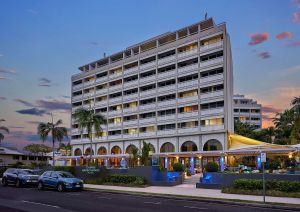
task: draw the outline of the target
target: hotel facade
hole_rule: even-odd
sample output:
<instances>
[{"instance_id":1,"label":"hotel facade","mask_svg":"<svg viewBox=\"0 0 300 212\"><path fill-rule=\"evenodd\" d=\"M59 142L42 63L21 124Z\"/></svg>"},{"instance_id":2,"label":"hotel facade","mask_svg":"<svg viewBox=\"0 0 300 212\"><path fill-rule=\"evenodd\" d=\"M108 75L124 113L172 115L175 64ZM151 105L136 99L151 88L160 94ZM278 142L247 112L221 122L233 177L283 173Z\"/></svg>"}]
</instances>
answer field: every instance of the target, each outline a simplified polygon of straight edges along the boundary
<instances>
[{"instance_id":1,"label":"hotel facade","mask_svg":"<svg viewBox=\"0 0 300 212\"><path fill-rule=\"evenodd\" d=\"M178 153L183 160L190 160L189 152L200 152L219 150L228 150L228 139L227 132L233 132L233 75L230 39L226 29L226 23L216 24L211 18L189 26L185 27L176 31L166 33L129 47L122 51L79 67L80 73L72 76L72 114L80 107L93 110L107 117L107 125L103 126L104 133L101 137L93 136L92 149L93 157L101 164L112 164L118 166L120 160L129 154L133 145L140 149L144 141L152 144L152 154L163 157L169 153ZM72 118L72 155L83 157L90 154L90 142L85 131L82 132ZM219 157L215 158L209 156L205 159L219 161ZM171 159L164 162L167 167ZM199 159L196 163L200 163Z\"/></svg>"}]
</instances>

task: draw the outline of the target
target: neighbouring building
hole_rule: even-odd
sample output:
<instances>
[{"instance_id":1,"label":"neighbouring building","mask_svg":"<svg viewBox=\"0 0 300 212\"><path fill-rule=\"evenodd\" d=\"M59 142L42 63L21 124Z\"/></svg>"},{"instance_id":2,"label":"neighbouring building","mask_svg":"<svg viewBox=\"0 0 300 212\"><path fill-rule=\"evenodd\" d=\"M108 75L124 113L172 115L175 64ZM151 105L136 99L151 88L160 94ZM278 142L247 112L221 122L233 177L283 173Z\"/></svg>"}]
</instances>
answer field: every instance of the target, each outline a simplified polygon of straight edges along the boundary
<instances>
[{"instance_id":1,"label":"neighbouring building","mask_svg":"<svg viewBox=\"0 0 300 212\"><path fill-rule=\"evenodd\" d=\"M234 106L233 104L234 110L234 120L239 120L244 123L249 123L247 124L253 125L259 129L263 128L262 127L262 117L261 104L258 104L255 100L247 98L243 95L236 94L238 95L234 95Z\"/></svg>"},{"instance_id":2,"label":"neighbouring building","mask_svg":"<svg viewBox=\"0 0 300 212\"><path fill-rule=\"evenodd\" d=\"M77 125L72 118L72 155L83 157L91 152L99 164L109 164L117 166L125 155L130 153L133 145L141 149L142 141L152 143L152 153L159 156L170 152L187 153L197 151L228 150L228 139L227 132L233 132L233 79L232 60L230 40L225 23L217 24L210 18L178 30L160 35L129 47L124 50L80 67L80 73L72 75L72 112L81 107L93 110L107 117L108 126L103 126L104 131L102 137L94 137L91 151L87 133L81 133ZM218 157L208 156L202 158L203 163L213 160L218 161ZM183 163L190 160L187 154L180 159ZM175 159L171 158L161 162L168 165ZM200 164L199 158L197 156L195 163Z\"/></svg>"}]
</instances>

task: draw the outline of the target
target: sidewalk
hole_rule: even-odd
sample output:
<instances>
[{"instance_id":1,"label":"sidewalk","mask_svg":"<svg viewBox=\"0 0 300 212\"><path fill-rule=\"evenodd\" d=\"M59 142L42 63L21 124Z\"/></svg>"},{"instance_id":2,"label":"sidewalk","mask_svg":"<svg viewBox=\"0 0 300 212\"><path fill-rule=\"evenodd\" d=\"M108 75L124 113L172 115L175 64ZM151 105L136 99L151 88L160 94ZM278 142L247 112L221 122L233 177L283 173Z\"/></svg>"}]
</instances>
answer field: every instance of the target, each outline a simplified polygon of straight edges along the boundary
<instances>
[{"instance_id":1,"label":"sidewalk","mask_svg":"<svg viewBox=\"0 0 300 212\"><path fill-rule=\"evenodd\" d=\"M227 194L221 193L221 190L215 189L196 189L194 185L184 185L184 184L176 186L170 187L164 187L152 186L144 188L127 187L115 186L99 185L85 184L85 189L94 189L115 191L122 192L128 192L145 193L149 194L170 195L183 196L201 198L201 197L206 198L222 200L241 200L248 201L263 202L263 196L244 195L236 194ZM277 197L273 197L267 196L266 198L266 202L273 203L291 204L295 204L300 205L300 198Z\"/></svg>"}]
</instances>

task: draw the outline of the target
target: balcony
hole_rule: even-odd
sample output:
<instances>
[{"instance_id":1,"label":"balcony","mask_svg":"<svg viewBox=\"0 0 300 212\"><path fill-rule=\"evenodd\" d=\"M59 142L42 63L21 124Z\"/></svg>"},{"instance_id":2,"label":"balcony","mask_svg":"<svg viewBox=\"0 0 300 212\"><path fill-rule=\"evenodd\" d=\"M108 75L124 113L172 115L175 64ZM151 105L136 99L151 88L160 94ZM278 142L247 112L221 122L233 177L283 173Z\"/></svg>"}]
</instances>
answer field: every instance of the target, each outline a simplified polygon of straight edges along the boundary
<instances>
[{"instance_id":1,"label":"balcony","mask_svg":"<svg viewBox=\"0 0 300 212\"><path fill-rule=\"evenodd\" d=\"M126 138L134 138L138 137L138 134L123 134L123 138L125 139Z\"/></svg>"},{"instance_id":2,"label":"balcony","mask_svg":"<svg viewBox=\"0 0 300 212\"><path fill-rule=\"evenodd\" d=\"M200 94L200 98L203 99L211 98L220 97L224 95L224 91L222 90L220 91L210 92L202 94Z\"/></svg>"},{"instance_id":3,"label":"balcony","mask_svg":"<svg viewBox=\"0 0 300 212\"><path fill-rule=\"evenodd\" d=\"M113 116L118 115L122 113L122 110L111 110L113 111L109 111L108 114L109 116Z\"/></svg>"},{"instance_id":4,"label":"balcony","mask_svg":"<svg viewBox=\"0 0 300 212\"><path fill-rule=\"evenodd\" d=\"M72 107L72 112L74 112L78 109L83 107L81 106L74 106L76 107Z\"/></svg>"},{"instance_id":5,"label":"balcony","mask_svg":"<svg viewBox=\"0 0 300 212\"><path fill-rule=\"evenodd\" d=\"M136 72L138 71L138 66L131 68L125 70L124 73L125 76Z\"/></svg>"},{"instance_id":6,"label":"balcony","mask_svg":"<svg viewBox=\"0 0 300 212\"><path fill-rule=\"evenodd\" d=\"M174 55L166 57L165 57L161 59L158 60L158 65L170 62L174 60L176 60L176 56Z\"/></svg>"},{"instance_id":7,"label":"balcony","mask_svg":"<svg viewBox=\"0 0 300 212\"><path fill-rule=\"evenodd\" d=\"M128 107L130 108L125 108L123 109L123 113L136 113L138 108L139 107Z\"/></svg>"},{"instance_id":8,"label":"balcony","mask_svg":"<svg viewBox=\"0 0 300 212\"><path fill-rule=\"evenodd\" d=\"M123 97L124 102L125 101L134 100L138 98L138 93L133 93L135 94L125 95Z\"/></svg>"},{"instance_id":9,"label":"balcony","mask_svg":"<svg viewBox=\"0 0 300 212\"><path fill-rule=\"evenodd\" d=\"M154 62L145 63L147 64L140 65L140 69L146 69L156 65L156 61L152 61Z\"/></svg>"},{"instance_id":10,"label":"balcony","mask_svg":"<svg viewBox=\"0 0 300 212\"><path fill-rule=\"evenodd\" d=\"M141 137L145 137L156 136L156 132L140 132L139 135Z\"/></svg>"},{"instance_id":11,"label":"balcony","mask_svg":"<svg viewBox=\"0 0 300 212\"><path fill-rule=\"evenodd\" d=\"M121 128L122 127L122 123L121 122L119 123L109 123L108 125L108 129L115 128Z\"/></svg>"},{"instance_id":12,"label":"balcony","mask_svg":"<svg viewBox=\"0 0 300 212\"><path fill-rule=\"evenodd\" d=\"M82 95L77 95L72 97L72 102L74 102L82 99L83 98Z\"/></svg>"},{"instance_id":13,"label":"balcony","mask_svg":"<svg viewBox=\"0 0 300 212\"><path fill-rule=\"evenodd\" d=\"M122 139L122 134L118 134L120 135L110 135L109 134L108 139L113 139L111 140L118 139Z\"/></svg>"},{"instance_id":14,"label":"balcony","mask_svg":"<svg viewBox=\"0 0 300 212\"><path fill-rule=\"evenodd\" d=\"M115 103L122 102L122 96L119 97L111 98L110 97L109 102L110 104Z\"/></svg>"},{"instance_id":15,"label":"balcony","mask_svg":"<svg viewBox=\"0 0 300 212\"><path fill-rule=\"evenodd\" d=\"M83 84L76 84L78 85L73 85L72 88L74 90L78 90L82 88L83 86Z\"/></svg>"},{"instance_id":16,"label":"balcony","mask_svg":"<svg viewBox=\"0 0 300 212\"><path fill-rule=\"evenodd\" d=\"M80 130L78 128L74 128L71 130L71 134L81 134Z\"/></svg>"},{"instance_id":17,"label":"balcony","mask_svg":"<svg viewBox=\"0 0 300 212\"><path fill-rule=\"evenodd\" d=\"M198 95L194 95L196 96L189 96L181 98L178 98L178 103L181 103L194 102L198 101Z\"/></svg>"},{"instance_id":18,"label":"balcony","mask_svg":"<svg viewBox=\"0 0 300 212\"><path fill-rule=\"evenodd\" d=\"M101 77L96 79L96 83L99 83L107 81L107 76L103 76L105 77Z\"/></svg>"},{"instance_id":19,"label":"balcony","mask_svg":"<svg viewBox=\"0 0 300 212\"><path fill-rule=\"evenodd\" d=\"M156 75L152 75L152 76L141 78L140 79L140 84L143 84L149 82L157 80L156 79Z\"/></svg>"},{"instance_id":20,"label":"balcony","mask_svg":"<svg viewBox=\"0 0 300 212\"><path fill-rule=\"evenodd\" d=\"M178 129L178 133L195 133L200 131L200 129L197 125L196 127L188 128L180 128Z\"/></svg>"},{"instance_id":21,"label":"balcony","mask_svg":"<svg viewBox=\"0 0 300 212\"><path fill-rule=\"evenodd\" d=\"M172 70L174 71L169 71L161 73L158 74L158 78L160 79L163 78L172 77L176 76L176 70Z\"/></svg>"},{"instance_id":22,"label":"balcony","mask_svg":"<svg viewBox=\"0 0 300 212\"><path fill-rule=\"evenodd\" d=\"M156 89L152 89L150 90L142 91L140 92L140 96L144 96L155 95L156 93Z\"/></svg>"},{"instance_id":23,"label":"balcony","mask_svg":"<svg viewBox=\"0 0 300 212\"><path fill-rule=\"evenodd\" d=\"M207 45L201 46L200 47L200 52L203 51L210 50L216 48L222 47L223 45L223 41L219 41L219 42L212 43Z\"/></svg>"},{"instance_id":24,"label":"balcony","mask_svg":"<svg viewBox=\"0 0 300 212\"><path fill-rule=\"evenodd\" d=\"M117 84L119 85L110 86L109 88L109 92L119 90L121 90L123 85L121 84Z\"/></svg>"},{"instance_id":25,"label":"balcony","mask_svg":"<svg viewBox=\"0 0 300 212\"><path fill-rule=\"evenodd\" d=\"M161 116L157 116L157 120L158 122L163 121L175 121L176 119L176 114L171 114L169 115Z\"/></svg>"},{"instance_id":26,"label":"balcony","mask_svg":"<svg viewBox=\"0 0 300 212\"><path fill-rule=\"evenodd\" d=\"M138 86L138 80L133 80L135 81L124 82L124 88L128 88L136 86Z\"/></svg>"},{"instance_id":27,"label":"balcony","mask_svg":"<svg viewBox=\"0 0 300 212\"><path fill-rule=\"evenodd\" d=\"M94 104L84 104L83 107L84 109L88 109L93 108Z\"/></svg>"},{"instance_id":28,"label":"balcony","mask_svg":"<svg viewBox=\"0 0 300 212\"><path fill-rule=\"evenodd\" d=\"M154 103L150 104L142 105L140 105L139 109L141 110L154 109L156 108L156 104Z\"/></svg>"},{"instance_id":29,"label":"balcony","mask_svg":"<svg viewBox=\"0 0 300 212\"><path fill-rule=\"evenodd\" d=\"M95 102L95 106L99 107L106 106L107 106L107 100L105 100L103 101Z\"/></svg>"},{"instance_id":30,"label":"balcony","mask_svg":"<svg viewBox=\"0 0 300 212\"><path fill-rule=\"evenodd\" d=\"M180 68L178 68L178 74L186 74L193 70L194 70L198 68L198 64L191 64L193 65L188 65L184 67Z\"/></svg>"},{"instance_id":31,"label":"balcony","mask_svg":"<svg viewBox=\"0 0 300 212\"><path fill-rule=\"evenodd\" d=\"M91 80L93 81L84 82L84 87L90 86L94 84L95 82L95 80Z\"/></svg>"},{"instance_id":32,"label":"balcony","mask_svg":"<svg viewBox=\"0 0 300 212\"><path fill-rule=\"evenodd\" d=\"M200 62L200 67L205 67L215 65L222 63L223 63L223 57L219 57L219 58L209 60L202 62Z\"/></svg>"},{"instance_id":33,"label":"balcony","mask_svg":"<svg viewBox=\"0 0 300 212\"><path fill-rule=\"evenodd\" d=\"M174 99L172 100L168 100L160 102L157 103L158 108L159 107L170 106L176 105L176 100Z\"/></svg>"},{"instance_id":34,"label":"balcony","mask_svg":"<svg viewBox=\"0 0 300 212\"><path fill-rule=\"evenodd\" d=\"M124 74L122 72L118 72L118 73L111 74L109 75L109 79L114 79L122 76Z\"/></svg>"},{"instance_id":35,"label":"balcony","mask_svg":"<svg viewBox=\"0 0 300 212\"><path fill-rule=\"evenodd\" d=\"M211 109L201 110L200 112L201 116L211 115L215 114L224 113L224 108L222 107L220 108Z\"/></svg>"},{"instance_id":36,"label":"balcony","mask_svg":"<svg viewBox=\"0 0 300 212\"><path fill-rule=\"evenodd\" d=\"M156 121L156 118L155 117L151 117L149 118L140 118L139 121L140 124L153 123L157 122Z\"/></svg>"},{"instance_id":37,"label":"balcony","mask_svg":"<svg viewBox=\"0 0 300 212\"><path fill-rule=\"evenodd\" d=\"M131 120L125 121L123 122L123 126L136 125L138 124L138 119L134 119L136 120Z\"/></svg>"},{"instance_id":38,"label":"balcony","mask_svg":"<svg viewBox=\"0 0 300 212\"><path fill-rule=\"evenodd\" d=\"M176 130L175 129L172 129L168 130L163 130L157 131L157 135L172 135L176 134Z\"/></svg>"},{"instance_id":39,"label":"balcony","mask_svg":"<svg viewBox=\"0 0 300 212\"><path fill-rule=\"evenodd\" d=\"M206 83L214 81L221 80L225 77L224 76L223 74L216 74L218 75L207 76L209 77L200 78L200 83Z\"/></svg>"},{"instance_id":40,"label":"balcony","mask_svg":"<svg viewBox=\"0 0 300 212\"><path fill-rule=\"evenodd\" d=\"M198 87L199 83L198 84L198 80L189 80L191 81L182 82L178 84L178 89L182 89L189 88Z\"/></svg>"},{"instance_id":41,"label":"balcony","mask_svg":"<svg viewBox=\"0 0 300 212\"><path fill-rule=\"evenodd\" d=\"M186 51L178 54L178 58L182 58L186 57L191 56L198 53L198 49L196 48L193 49L189 51Z\"/></svg>"},{"instance_id":42,"label":"balcony","mask_svg":"<svg viewBox=\"0 0 300 212\"><path fill-rule=\"evenodd\" d=\"M92 93L87 93L83 94L83 97L84 99L89 98L94 96L94 92Z\"/></svg>"},{"instance_id":43,"label":"balcony","mask_svg":"<svg viewBox=\"0 0 300 212\"><path fill-rule=\"evenodd\" d=\"M170 91L174 90L172 91L176 90L176 85L174 85L176 84L167 86L161 87L159 87L158 90L159 93L164 92Z\"/></svg>"},{"instance_id":44,"label":"balcony","mask_svg":"<svg viewBox=\"0 0 300 212\"><path fill-rule=\"evenodd\" d=\"M104 89L96 90L96 95L98 95L107 94L108 92L108 91L105 87Z\"/></svg>"},{"instance_id":45,"label":"balcony","mask_svg":"<svg viewBox=\"0 0 300 212\"><path fill-rule=\"evenodd\" d=\"M224 130L224 128L225 130L224 125L214 125L210 126L201 126L201 131L206 131L204 132L211 131Z\"/></svg>"},{"instance_id":46,"label":"balcony","mask_svg":"<svg viewBox=\"0 0 300 212\"><path fill-rule=\"evenodd\" d=\"M198 111L194 111L190 112L178 113L178 119L182 119L193 118L198 118L198 113L199 115Z\"/></svg>"},{"instance_id":47,"label":"balcony","mask_svg":"<svg viewBox=\"0 0 300 212\"><path fill-rule=\"evenodd\" d=\"M107 136L103 136L101 137L96 137L95 136L94 141L100 142L98 141L106 141L107 140Z\"/></svg>"}]
</instances>

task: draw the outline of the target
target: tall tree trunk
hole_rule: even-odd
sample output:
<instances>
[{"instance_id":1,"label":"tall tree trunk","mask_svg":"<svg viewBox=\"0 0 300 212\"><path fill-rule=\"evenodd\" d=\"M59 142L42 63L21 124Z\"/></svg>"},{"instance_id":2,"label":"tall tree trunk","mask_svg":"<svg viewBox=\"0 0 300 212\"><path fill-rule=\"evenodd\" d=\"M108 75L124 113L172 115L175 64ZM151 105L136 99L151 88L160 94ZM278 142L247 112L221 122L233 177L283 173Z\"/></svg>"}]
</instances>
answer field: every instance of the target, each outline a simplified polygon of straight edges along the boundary
<instances>
[{"instance_id":1,"label":"tall tree trunk","mask_svg":"<svg viewBox=\"0 0 300 212\"><path fill-rule=\"evenodd\" d=\"M90 138L90 154L89 165L90 165L92 158L92 135Z\"/></svg>"},{"instance_id":2,"label":"tall tree trunk","mask_svg":"<svg viewBox=\"0 0 300 212\"><path fill-rule=\"evenodd\" d=\"M54 156L55 158L54 147L54 141L55 143L54 138L52 133L52 147L53 155L52 164L54 168L55 164L55 159Z\"/></svg>"}]
</instances>

